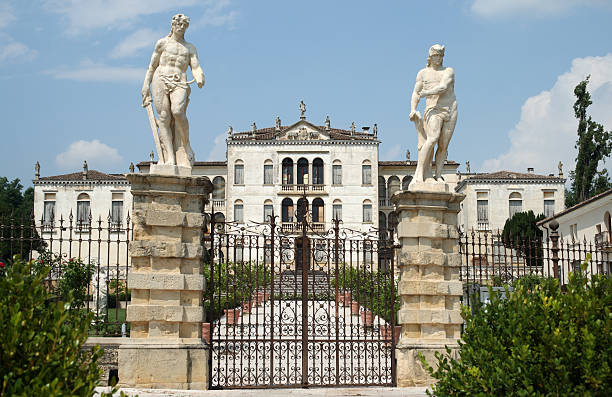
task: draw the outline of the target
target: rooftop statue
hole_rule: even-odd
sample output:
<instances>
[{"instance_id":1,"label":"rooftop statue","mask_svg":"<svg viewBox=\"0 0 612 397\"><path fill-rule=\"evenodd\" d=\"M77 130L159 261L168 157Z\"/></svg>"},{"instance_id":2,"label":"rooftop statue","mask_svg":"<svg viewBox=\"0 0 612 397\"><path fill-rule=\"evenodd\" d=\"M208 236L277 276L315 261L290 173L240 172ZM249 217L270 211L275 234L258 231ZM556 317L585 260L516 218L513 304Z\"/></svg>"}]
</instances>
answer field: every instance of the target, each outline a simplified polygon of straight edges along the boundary
<instances>
[{"instance_id":1,"label":"rooftop statue","mask_svg":"<svg viewBox=\"0 0 612 397\"><path fill-rule=\"evenodd\" d=\"M157 41L145 78L142 89L142 104L147 110L153 133L158 154L158 165L170 165L191 168L195 159L194 153L190 145L189 136L189 127L186 111L191 90L190 84L196 82L200 89L205 83L205 78L198 59L196 48L185 40L184 35L190 21L188 17L182 14L178 14L172 17L171 28L169 35ZM190 65L194 79L188 82L186 72ZM151 103L153 103L158 116L158 121L154 117Z\"/></svg>"},{"instance_id":2,"label":"rooftop statue","mask_svg":"<svg viewBox=\"0 0 612 397\"><path fill-rule=\"evenodd\" d=\"M447 155L448 145L453 134L457 119L457 104L454 92L454 70L449 67L444 67L442 63L445 49L443 45L435 44L429 50L429 55L426 68L420 70L417 75L411 102L410 120L414 122L418 133L418 155L417 166L412 184L422 182L433 182L444 183L441 175ZM427 98L423 118L417 108L418 104L421 98ZM432 161L436 144L435 159L435 175L432 169Z\"/></svg>"}]
</instances>

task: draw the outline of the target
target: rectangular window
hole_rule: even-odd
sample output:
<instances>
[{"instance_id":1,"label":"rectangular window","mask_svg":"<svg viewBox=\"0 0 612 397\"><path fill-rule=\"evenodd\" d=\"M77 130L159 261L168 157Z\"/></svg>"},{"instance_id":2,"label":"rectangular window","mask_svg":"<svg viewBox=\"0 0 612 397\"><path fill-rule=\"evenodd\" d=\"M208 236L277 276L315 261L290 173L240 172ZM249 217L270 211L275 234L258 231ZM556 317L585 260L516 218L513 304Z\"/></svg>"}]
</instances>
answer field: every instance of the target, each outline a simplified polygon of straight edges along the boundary
<instances>
[{"instance_id":1,"label":"rectangular window","mask_svg":"<svg viewBox=\"0 0 612 397\"><path fill-rule=\"evenodd\" d=\"M243 223L243 205L241 204L235 204L234 207L234 221L239 223Z\"/></svg>"},{"instance_id":2,"label":"rectangular window","mask_svg":"<svg viewBox=\"0 0 612 397\"><path fill-rule=\"evenodd\" d=\"M89 223L90 207L90 202L88 201L78 201L77 204L77 223L84 225Z\"/></svg>"},{"instance_id":3,"label":"rectangular window","mask_svg":"<svg viewBox=\"0 0 612 397\"><path fill-rule=\"evenodd\" d=\"M43 226L49 227L53 225L55 216L55 201L46 201L45 200L44 205Z\"/></svg>"},{"instance_id":4,"label":"rectangular window","mask_svg":"<svg viewBox=\"0 0 612 397\"><path fill-rule=\"evenodd\" d=\"M264 204L264 222L268 223L269 222L271 221L271 217L273 213L273 205L266 204L265 206Z\"/></svg>"},{"instance_id":5,"label":"rectangular window","mask_svg":"<svg viewBox=\"0 0 612 397\"><path fill-rule=\"evenodd\" d=\"M488 222L488 200L477 200L477 218L478 222Z\"/></svg>"},{"instance_id":6,"label":"rectangular window","mask_svg":"<svg viewBox=\"0 0 612 397\"><path fill-rule=\"evenodd\" d=\"M366 223L372 223L372 205L370 204L364 204L363 207L363 222Z\"/></svg>"},{"instance_id":7,"label":"rectangular window","mask_svg":"<svg viewBox=\"0 0 612 397\"><path fill-rule=\"evenodd\" d=\"M234 175L234 184L239 185L243 185L244 183L244 165L242 164L235 164Z\"/></svg>"},{"instance_id":8,"label":"rectangular window","mask_svg":"<svg viewBox=\"0 0 612 397\"><path fill-rule=\"evenodd\" d=\"M544 200L544 215L547 217L553 216L554 212L555 200Z\"/></svg>"},{"instance_id":9,"label":"rectangular window","mask_svg":"<svg viewBox=\"0 0 612 397\"><path fill-rule=\"evenodd\" d=\"M510 200L509 203L509 217L511 218L515 214L522 211L522 200Z\"/></svg>"},{"instance_id":10,"label":"rectangular window","mask_svg":"<svg viewBox=\"0 0 612 397\"><path fill-rule=\"evenodd\" d=\"M340 165L333 165L332 168L332 181L333 185L342 185L342 166Z\"/></svg>"},{"instance_id":11,"label":"rectangular window","mask_svg":"<svg viewBox=\"0 0 612 397\"><path fill-rule=\"evenodd\" d=\"M362 165L362 184L365 185L369 185L372 183L371 166L372 165Z\"/></svg>"},{"instance_id":12,"label":"rectangular window","mask_svg":"<svg viewBox=\"0 0 612 397\"><path fill-rule=\"evenodd\" d=\"M123 201L112 201L111 215L111 219L112 227L120 227L121 225L122 219Z\"/></svg>"},{"instance_id":13,"label":"rectangular window","mask_svg":"<svg viewBox=\"0 0 612 397\"><path fill-rule=\"evenodd\" d=\"M342 204L333 204L332 213L332 219L342 220Z\"/></svg>"},{"instance_id":14,"label":"rectangular window","mask_svg":"<svg viewBox=\"0 0 612 397\"><path fill-rule=\"evenodd\" d=\"M271 164L268 164L264 165L264 184L267 185L272 185L273 183L273 165Z\"/></svg>"}]
</instances>

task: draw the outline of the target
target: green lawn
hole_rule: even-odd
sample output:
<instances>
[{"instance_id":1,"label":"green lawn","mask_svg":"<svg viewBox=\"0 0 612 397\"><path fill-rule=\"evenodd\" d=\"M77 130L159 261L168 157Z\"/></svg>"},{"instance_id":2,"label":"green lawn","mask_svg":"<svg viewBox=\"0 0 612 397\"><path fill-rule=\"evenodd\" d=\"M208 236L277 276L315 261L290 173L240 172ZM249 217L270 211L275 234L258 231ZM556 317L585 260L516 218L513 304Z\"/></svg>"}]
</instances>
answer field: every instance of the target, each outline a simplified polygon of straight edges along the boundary
<instances>
[{"instance_id":1,"label":"green lawn","mask_svg":"<svg viewBox=\"0 0 612 397\"><path fill-rule=\"evenodd\" d=\"M108 322L108 325L103 324L99 324L97 327L93 326L90 328L89 335L106 336L121 336L121 324L125 322L126 316L126 309L118 308L108 308L108 318L103 311L100 314L100 321L104 322ZM129 334L129 324L127 324L127 329Z\"/></svg>"}]
</instances>

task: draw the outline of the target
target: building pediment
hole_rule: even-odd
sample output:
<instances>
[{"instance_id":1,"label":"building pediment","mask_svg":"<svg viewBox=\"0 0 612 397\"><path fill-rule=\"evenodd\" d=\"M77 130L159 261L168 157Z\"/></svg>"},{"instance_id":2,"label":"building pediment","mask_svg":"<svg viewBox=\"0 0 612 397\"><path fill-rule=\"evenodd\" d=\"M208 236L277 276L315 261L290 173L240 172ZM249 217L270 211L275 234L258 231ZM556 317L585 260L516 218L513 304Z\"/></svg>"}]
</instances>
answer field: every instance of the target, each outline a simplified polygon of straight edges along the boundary
<instances>
[{"instance_id":1,"label":"building pediment","mask_svg":"<svg viewBox=\"0 0 612 397\"><path fill-rule=\"evenodd\" d=\"M289 141L326 140L330 140L330 136L328 132L316 126L305 120L301 120L296 123L283 129L276 134L276 140Z\"/></svg>"}]
</instances>

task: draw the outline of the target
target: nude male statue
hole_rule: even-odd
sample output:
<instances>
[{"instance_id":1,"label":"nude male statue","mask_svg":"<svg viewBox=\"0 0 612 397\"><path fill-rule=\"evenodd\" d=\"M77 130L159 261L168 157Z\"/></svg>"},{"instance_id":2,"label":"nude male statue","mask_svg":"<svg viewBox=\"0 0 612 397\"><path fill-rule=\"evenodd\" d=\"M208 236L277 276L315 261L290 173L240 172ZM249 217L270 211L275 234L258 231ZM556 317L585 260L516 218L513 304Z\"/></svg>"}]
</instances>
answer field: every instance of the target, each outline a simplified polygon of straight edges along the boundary
<instances>
[{"instance_id":1,"label":"nude male statue","mask_svg":"<svg viewBox=\"0 0 612 397\"><path fill-rule=\"evenodd\" d=\"M200 89L205 83L205 78L199 62L196 49L192 44L185 41L184 35L190 21L188 17L182 14L178 14L172 17L171 30L168 36L157 41L145 78L142 89L143 107L148 107L153 102L158 115L157 125L159 129L158 164L176 165L191 168L194 161L194 153L190 145L189 136L189 127L186 111L191 90L186 73L188 66L192 69L193 78ZM148 114L152 117L152 111Z\"/></svg>"},{"instance_id":2,"label":"nude male statue","mask_svg":"<svg viewBox=\"0 0 612 397\"><path fill-rule=\"evenodd\" d=\"M411 111L409 117L415 124L419 134L418 141L418 160L413 182L437 182L444 183L441 177L444 163L447 157L447 149L457 121L457 104L454 92L454 70L449 67L444 67L442 63L445 47L437 44L430 47L427 67L418 72L414 89L411 100ZM416 109L419 102L422 97L426 97L426 105L423 119ZM435 175L432 175L432 160L436 143L437 147L435 154Z\"/></svg>"}]
</instances>

